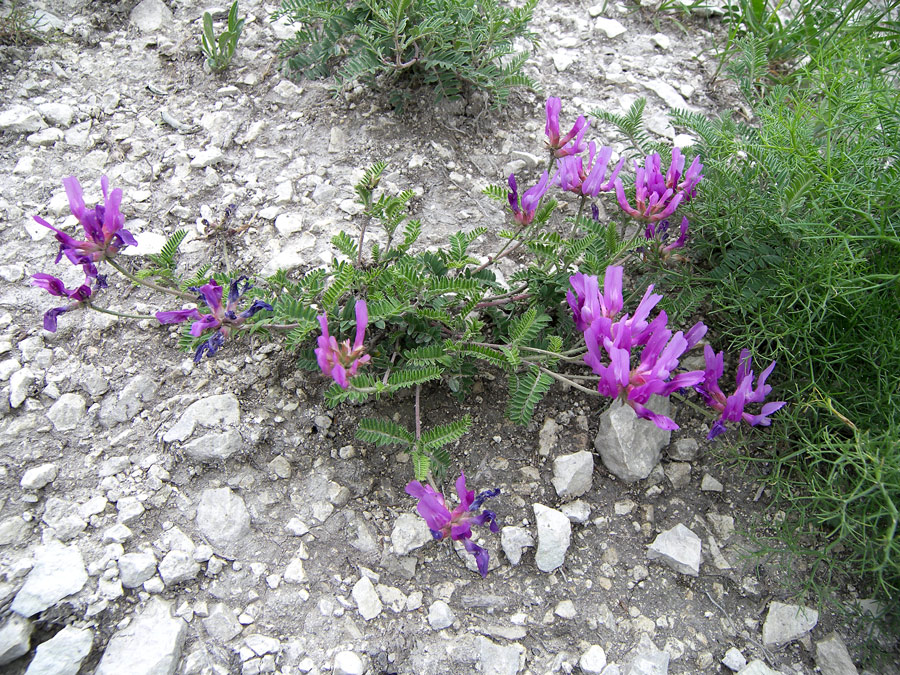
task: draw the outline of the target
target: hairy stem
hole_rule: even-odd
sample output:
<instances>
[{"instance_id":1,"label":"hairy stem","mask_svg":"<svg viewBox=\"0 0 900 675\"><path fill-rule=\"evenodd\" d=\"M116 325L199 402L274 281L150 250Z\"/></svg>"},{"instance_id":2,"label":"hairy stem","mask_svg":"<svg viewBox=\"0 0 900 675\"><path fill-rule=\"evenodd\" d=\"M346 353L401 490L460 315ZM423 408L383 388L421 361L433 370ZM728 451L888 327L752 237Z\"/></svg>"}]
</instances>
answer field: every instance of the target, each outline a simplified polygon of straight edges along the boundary
<instances>
[{"instance_id":1,"label":"hairy stem","mask_svg":"<svg viewBox=\"0 0 900 675\"><path fill-rule=\"evenodd\" d=\"M83 304L88 308L98 312L123 318L142 319L156 319L156 317L152 315L140 315L124 313L119 312L105 308L99 307L93 304L89 301L84 301Z\"/></svg>"},{"instance_id":2,"label":"hairy stem","mask_svg":"<svg viewBox=\"0 0 900 675\"><path fill-rule=\"evenodd\" d=\"M128 271L112 258L106 258L106 261L115 269L134 283L156 291L191 301L196 300L196 296L173 289L165 287L145 279L141 279L132 274Z\"/></svg>"}]
</instances>

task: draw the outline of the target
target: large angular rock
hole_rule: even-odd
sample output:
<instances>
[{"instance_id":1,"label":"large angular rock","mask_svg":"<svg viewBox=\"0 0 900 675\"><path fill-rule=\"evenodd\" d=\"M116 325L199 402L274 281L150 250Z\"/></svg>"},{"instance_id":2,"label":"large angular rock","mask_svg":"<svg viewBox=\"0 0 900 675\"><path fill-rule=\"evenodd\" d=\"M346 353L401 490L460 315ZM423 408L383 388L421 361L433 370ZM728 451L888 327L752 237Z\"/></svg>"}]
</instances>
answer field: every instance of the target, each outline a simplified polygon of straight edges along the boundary
<instances>
[{"instance_id":1,"label":"large angular rock","mask_svg":"<svg viewBox=\"0 0 900 675\"><path fill-rule=\"evenodd\" d=\"M239 432L235 430L228 430L222 433L210 433L192 440L183 446L183 450L188 457L196 461L208 463L222 462L226 460L241 450L243 444L243 440Z\"/></svg>"},{"instance_id":2,"label":"large angular rock","mask_svg":"<svg viewBox=\"0 0 900 675\"><path fill-rule=\"evenodd\" d=\"M858 672L842 639L838 633L834 632L816 643L816 664L824 675L858 675Z\"/></svg>"},{"instance_id":3,"label":"large angular rock","mask_svg":"<svg viewBox=\"0 0 900 675\"><path fill-rule=\"evenodd\" d=\"M486 675L516 675L524 669L525 663L525 649L520 643L514 643L507 645L500 645L484 637L479 637L477 641L478 649L478 657L481 667L480 672Z\"/></svg>"},{"instance_id":4,"label":"large angular rock","mask_svg":"<svg viewBox=\"0 0 900 675\"><path fill-rule=\"evenodd\" d=\"M537 548L535 559L538 568L544 572L550 572L561 566L565 560L565 555L571 542L571 523L566 515L557 510L538 504L534 504L533 508L535 515L537 530Z\"/></svg>"},{"instance_id":5,"label":"large angular rock","mask_svg":"<svg viewBox=\"0 0 900 675\"><path fill-rule=\"evenodd\" d=\"M594 465L593 454L587 451L581 451L574 453L557 457L554 461L554 474L552 482L560 499L567 501L582 496L591 488Z\"/></svg>"},{"instance_id":6,"label":"large angular rock","mask_svg":"<svg viewBox=\"0 0 900 675\"><path fill-rule=\"evenodd\" d=\"M162 0L142 0L132 11L130 17L130 21L142 32L148 33L158 31L161 29L171 27L173 20L173 15L171 11Z\"/></svg>"},{"instance_id":7,"label":"large angular rock","mask_svg":"<svg viewBox=\"0 0 900 675\"><path fill-rule=\"evenodd\" d=\"M76 545L66 546L57 542L51 542L38 548L35 555L35 564L15 598L11 606L12 610L25 617L30 617L54 605L64 598L80 591L87 581L88 577L82 556Z\"/></svg>"},{"instance_id":8,"label":"large angular rock","mask_svg":"<svg viewBox=\"0 0 900 675\"><path fill-rule=\"evenodd\" d=\"M197 523L201 531L210 543L227 553L234 550L250 531L250 514L241 496L233 492L229 487L214 489L203 490L197 511Z\"/></svg>"},{"instance_id":9,"label":"large angular rock","mask_svg":"<svg viewBox=\"0 0 900 675\"><path fill-rule=\"evenodd\" d=\"M221 602L212 606L209 611L209 616L203 619L204 627L209 635L220 642L225 643L240 634L242 627L235 616L233 611L226 605Z\"/></svg>"},{"instance_id":10,"label":"large angular rock","mask_svg":"<svg viewBox=\"0 0 900 675\"><path fill-rule=\"evenodd\" d=\"M531 533L526 528L514 526L504 526L501 531L501 546L507 558L512 565L518 565L523 554L525 548L534 547L534 538Z\"/></svg>"},{"instance_id":11,"label":"large angular rock","mask_svg":"<svg viewBox=\"0 0 900 675\"><path fill-rule=\"evenodd\" d=\"M813 609L796 605L790 605L772 601L769 606L769 610L763 628L763 641L765 645L782 645L805 635L815 627L818 621L818 612Z\"/></svg>"},{"instance_id":12,"label":"large angular rock","mask_svg":"<svg viewBox=\"0 0 900 675\"><path fill-rule=\"evenodd\" d=\"M47 126L40 114L36 111L23 105L15 105L0 112L0 131L4 131L12 133L29 133L38 131Z\"/></svg>"},{"instance_id":13,"label":"large angular rock","mask_svg":"<svg viewBox=\"0 0 900 675\"><path fill-rule=\"evenodd\" d=\"M687 575L698 576L701 559L702 543L699 537L684 525L680 523L674 527L659 534L653 543L649 545L647 555L648 559L659 559L673 570Z\"/></svg>"},{"instance_id":14,"label":"large angular rock","mask_svg":"<svg viewBox=\"0 0 900 675\"><path fill-rule=\"evenodd\" d=\"M109 642L94 675L173 675L180 658L187 631L186 621L171 615L171 604L157 598L152 598L148 604L132 622L115 633Z\"/></svg>"},{"instance_id":15,"label":"large angular rock","mask_svg":"<svg viewBox=\"0 0 900 675\"><path fill-rule=\"evenodd\" d=\"M240 420L240 408L238 400L234 395L230 393L203 398L188 406L177 422L162 437L164 442L184 441L193 434L197 425L210 428L218 428L224 426L233 426L238 424Z\"/></svg>"},{"instance_id":16,"label":"large angular rock","mask_svg":"<svg viewBox=\"0 0 900 675\"><path fill-rule=\"evenodd\" d=\"M85 413L86 407L85 399L81 395L74 393L66 393L59 397L55 403L51 406L47 413L48 417L57 431L69 431L75 429Z\"/></svg>"},{"instance_id":17,"label":"large angular rock","mask_svg":"<svg viewBox=\"0 0 900 675\"><path fill-rule=\"evenodd\" d=\"M361 616L367 621L376 617L381 613L383 606L381 601L371 580L368 577L364 576L357 581L352 590L352 595L356 603Z\"/></svg>"},{"instance_id":18,"label":"large angular rock","mask_svg":"<svg viewBox=\"0 0 900 675\"><path fill-rule=\"evenodd\" d=\"M629 482L645 479L659 462L662 450L670 441L672 432L659 429L653 422L637 417L633 409L617 400L600 417L600 427L594 441L594 445L607 469L622 480ZM670 404L667 398L652 396L647 407L659 414L670 416Z\"/></svg>"},{"instance_id":19,"label":"large angular rock","mask_svg":"<svg viewBox=\"0 0 900 675\"><path fill-rule=\"evenodd\" d=\"M423 518L411 513L403 513L396 520L391 535L391 541L395 555L403 556L420 547L434 540L432 534Z\"/></svg>"},{"instance_id":20,"label":"large angular rock","mask_svg":"<svg viewBox=\"0 0 900 675\"><path fill-rule=\"evenodd\" d=\"M13 613L6 617L0 625L0 666L5 665L26 654L30 648L30 639L34 627L30 620Z\"/></svg>"},{"instance_id":21,"label":"large angular rock","mask_svg":"<svg viewBox=\"0 0 900 675\"><path fill-rule=\"evenodd\" d=\"M29 665L25 675L77 675L83 661L91 651L93 643L93 632L88 629L79 629L72 626L66 626L49 640L38 646L35 656Z\"/></svg>"}]
</instances>

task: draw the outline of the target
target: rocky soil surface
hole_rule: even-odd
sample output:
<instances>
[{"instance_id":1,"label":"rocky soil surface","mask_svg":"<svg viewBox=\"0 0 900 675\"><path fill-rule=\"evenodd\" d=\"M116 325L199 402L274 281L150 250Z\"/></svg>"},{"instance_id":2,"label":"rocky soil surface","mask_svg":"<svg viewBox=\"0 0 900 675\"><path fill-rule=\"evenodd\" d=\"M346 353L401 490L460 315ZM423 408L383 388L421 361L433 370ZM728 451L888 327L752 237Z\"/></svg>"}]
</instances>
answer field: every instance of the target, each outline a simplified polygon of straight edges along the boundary
<instances>
[{"instance_id":1,"label":"rocky soil surface","mask_svg":"<svg viewBox=\"0 0 900 675\"><path fill-rule=\"evenodd\" d=\"M233 67L222 76L206 74L197 42L204 3L193 0L52 1L32 3L59 33L44 46L0 51L0 279L0 669L11 674L314 674L706 673L851 675L862 636L838 606L874 609L848 587L834 605L799 587L804 562L752 555L759 528L781 517L756 477L735 471L705 439L707 429L685 409L674 411L683 428L671 437L571 391L554 388L526 429L504 420L505 383L487 373L462 406L440 389L425 390L423 417L434 424L468 411L475 427L452 451L473 489L501 488L492 504L504 528L477 540L491 551L491 572L482 580L467 553L434 541L403 488L411 475L408 458L354 440L357 420L365 415L413 415L410 398L329 410L323 405L324 378L297 369L280 344L237 339L198 365L176 348L177 334L150 320L129 322L77 311L60 317L58 333L43 332L40 317L54 301L28 282L34 272L53 272L72 286L82 282L78 269L54 262L55 241L31 216L73 227L61 178L76 175L95 204L102 174L125 192L123 211L140 245L131 255L152 252L177 228L189 230L181 263L187 271L206 261L259 276L283 267L298 275L330 258L332 235L356 227L352 185L373 160L389 161L385 186L415 190L414 212L425 224L423 245L440 245L452 231L503 226L504 212L479 193L512 172L535 178L544 159L542 95L520 92L501 114L474 100L431 105L425 96L400 116L365 89L334 99L324 82L289 82L279 72L275 45L291 31L268 20L273 4L241 0L247 20ZM665 114L673 106L716 112L730 109L727 85L708 85L716 64L711 48L721 25L715 14L672 21L645 9L559 0L539 4L533 26L544 40L528 69L549 94L563 97L563 125L596 108L621 111L645 95L653 132L673 139ZM111 309L142 313L177 308L115 276L101 298ZM227 237L213 226L232 202L238 206ZM587 136L607 143L601 128ZM481 254L497 244L486 236Z\"/></svg>"}]
</instances>

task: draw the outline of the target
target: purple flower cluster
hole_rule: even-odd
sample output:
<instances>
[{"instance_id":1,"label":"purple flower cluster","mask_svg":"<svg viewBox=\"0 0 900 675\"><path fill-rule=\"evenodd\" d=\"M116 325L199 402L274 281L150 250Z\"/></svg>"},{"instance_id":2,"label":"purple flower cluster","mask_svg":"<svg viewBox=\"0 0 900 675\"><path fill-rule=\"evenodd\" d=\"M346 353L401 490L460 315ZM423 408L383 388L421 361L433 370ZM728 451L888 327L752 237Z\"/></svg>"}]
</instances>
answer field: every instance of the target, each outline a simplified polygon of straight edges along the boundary
<instances>
[{"instance_id":1,"label":"purple flower cluster","mask_svg":"<svg viewBox=\"0 0 900 675\"><path fill-rule=\"evenodd\" d=\"M77 240L38 216L33 216L36 222L54 231L55 237L60 245L56 263L64 256L73 264L82 266L87 277L94 278L99 277L96 265L104 259L113 257L124 246L136 246L137 242L129 231L124 229L124 217L119 209L123 195L121 188L116 188L110 194L108 176L102 176L100 181L105 203L97 204L92 210L86 207L81 186L76 177L72 176L63 180L71 211L82 225L86 236L86 240Z\"/></svg>"},{"instance_id":2,"label":"purple flower cluster","mask_svg":"<svg viewBox=\"0 0 900 675\"><path fill-rule=\"evenodd\" d=\"M697 184L703 177L701 173L703 166L697 156L685 173L684 170L685 159L679 148L673 148L670 166L667 172L663 176L661 165L661 158L657 152L647 156L643 168L635 162L636 175L635 184L635 207L631 206L626 198L623 184L620 178L615 180L615 188L618 204L623 211L636 218L652 222L658 222L670 217L682 202L687 203L695 196Z\"/></svg>"},{"instance_id":3,"label":"purple flower cluster","mask_svg":"<svg viewBox=\"0 0 900 675\"><path fill-rule=\"evenodd\" d=\"M574 291L566 296L574 314L576 326L583 332L588 351L583 359L600 378L598 389L602 395L620 399L635 410L639 417L651 420L661 429L678 429L674 421L645 407L652 394L666 396L678 389L695 385L703 379L703 371L697 371L675 374L683 354L697 344L707 331L706 325L698 322L686 335L680 331L674 334L667 327L667 314L661 310L653 320L648 321L651 312L663 296L652 293L653 285L649 287L633 314L620 315L623 308L622 291L622 267L610 266L606 271L602 296L596 277L577 274L569 279ZM637 363L632 367L632 355Z\"/></svg>"},{"instance_id":4,"label":"purple flower cluster","mask_svg":"<svg viewBox=\"0 0 900 675\"><path fill-rule=\"evenodd\" d=\"M319 367L324 375L333 379L342 388L346 390L349 386L348 376L354 376L357 372L359 365L366 363L371 359L370 355L366 354L364 345L365 333L368 323L368 312L365 300L358 300L355 306L356 322L356 334L352 347L348 339L339 344L334 336L330 336L328 327L327 317L324 313L318 317L323 334L317 339L318 348L314 349Z\"/></svg>"},{"instance_id":5,"label":"purple flower cluster","mask_svg":"<svg viewBox=\"0 0 900 675\"><path fill-rule=\"evenodd\" d=\"M53 231L60 246L54 263L59 263L64 255L72 264L81 266L85 274L85 282L74 290L67 289L63 281L55 276L43 273L33 274L33 284L58 297L65 297L73 301L67 305L51 309L44 314L43 323L45 330L52 332L57 331L57 319L59 315L77 307L89 299L92 293L90 284L95 280L97 288L106 288L105 276L99 274L97 265L105 259L112 258L122 247L138 245L131 232L124 229L124 217L120 210L123 193L119 187L109 192L109 181L107 175L100 178L104 202L89 210L85 205L82 188L76 177L71 176L62 180L67 195L71 212L81 224L86 236L86 240L78 240L38 216L34 216L35 221Z\"/></svg>"},{"instance_id":6,"label":"purple flower cluster","mask_svg":"<svg viewBox=\"0 0 900 675\"><path fill-rule=\"evenodd\" d=\"M473 524L481 526L487 524L492 532L496 533L499 529L495 513L489 510L478 511L486 500L497 496L500 492L499 488L485 491L475 496L475 492L467 490L465 477L462 472L456 483L456 487L459 503L451 512L446 506L443 495L434 490L430 485L423 485L418 481L412 481L406 485L406 492L419 500L417 506L418 513L425 519L434 539L441 540L449 536L453 540L462 541L466 550L474 556L480 573L484 578L487 574L489 562L489 552L471 541Z\"/></svg>"},{"instance_id":7,"label":"purple flower cluster","mask_svg":"<svg viewBox=\"0 0 900 675\"><path fill-rule=\"evenodd\" d=\"M587 166L583 165L583 158L575 155L568 155L557 160L557 172L552 179L552 183L559 186L564 190L583 196L596 197L599 193L611 190L624 163L623 157L607 178L607 169L612 153L612 148L607 146L602 147L598 154L595 142L591 141L589 145L589 152Z\"/></svg>"},{"instance_id":8,"label":"purple flower cluster","mask_svg":"<svg viewBox=\"0 0 900 675\"><path fill-rule=\"evenodd\" d=\"M181 323L190 319L196 319L191 326L190 334L195 337L199 337L209 330L215 330L208 340L199 346L195 353L194 361L199 363L205 352L210 358L222 347L232 328L240 325L261 310L273 311L272 306L259 299L254 300L250 306L239 314L237 312L237 302L252 286L246 282L241 289L240 283L248 279L244 275L231 282L226 305L222 303L223 290L213 278L208 283L198 288L193 286L190 290L196 292L211 310L210 314L201 314L196 308L172 311L157 312L155 316L161 324Z\"/></svg>"},{"instance_id":9,"label":"purple flower cluster","mask_svg":"<svg viewBox=\"0 0 900 675\"><path fill-rule=\"evenodd\" d=\"M723 374L724 356L722 352L716 354L710 346L706 344L704 351L706 366L703 380L693 387L709 406L721 412L721 418L715 422L707 437L710 440L726 431L725 421L738 422L742 420L753 426L768 426L772 423L768 416L782 408L787 402L779 401L766 403L762 406L759 414L754 415L743 411L747 403L762 403L772 388L765 383L775 366L775 360L760 374L754 388L753 381L752 359L748 350L742 350L736 377L737 385L734 393L726 397L720 388L718 383Z\"/></svg>"},{"instance_id":10,"label":"purple flower cluster","mask_svg":"<svg viewBox=\"0 0 900 675\"><path fill-rule=\"evenodd\" d=\"M772 389L764 383L774 367L774 363L760 375L756 388L752 388L749 352L742 352L736 393L726 399L717 384L722 374L723 354L717 355L706 345L706 370L678 372L680 359L706 335L707 327L699 321L687 333L673 332L667 327L668 317L662 310L651 320L650 315L663 296L653 293L651 284L633 314L623 313L622 267L611 266L606 269L602 294L596 277L579 273L569 278L573 290L566 295L573 313L576 328L583 333L587 349L584 360L599 377L598 390L604 396L618 398L631 407L639 417L653 421L659 428L671 430L679 428L672 419L652 411L646 405L652 395L667 396L678 389L694 387L709 405L723 414L710 433L710 439L723 432L725 421L746 421L752 425L768 425L770 421L767 416L784 406L783 402L765 404L759 416L743 412L746 403L761 403Z\"/></svg>"}]
</instances>

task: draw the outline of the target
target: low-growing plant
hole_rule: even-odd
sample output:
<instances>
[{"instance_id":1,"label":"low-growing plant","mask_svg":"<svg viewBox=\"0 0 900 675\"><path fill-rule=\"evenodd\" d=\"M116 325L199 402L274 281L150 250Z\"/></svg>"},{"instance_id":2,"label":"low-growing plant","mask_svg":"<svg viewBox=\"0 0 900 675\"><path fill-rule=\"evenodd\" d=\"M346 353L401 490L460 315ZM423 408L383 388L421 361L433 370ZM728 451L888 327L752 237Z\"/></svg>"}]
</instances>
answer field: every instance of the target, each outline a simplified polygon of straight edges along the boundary
<instances>
[{"instance_id":1,"label":"low-growing plant","mask_svg":"<svg viewBox=\"0 0 900 675\"><path fill-rule=\"evenodd\" d=\"M533 186L522 192L514 175L484 193L508 205L509 227L497 233L498 249L484 260L469 252L474 241L489 234L484 225L450 235L446 246L435 251L416 245L424 224L408 215L411 190L389 195L379 188L387 164L378 162L367 169L355 188L362 211L358 232L337 234L332 241L337 253L331 263L295 279L283 271L252 284L246 275L211 273L207 265L189 275L178 273L175 256L184 234L177 231L141 271L130 271L116 256L123 247L136 245L119 209L123 192L101 181L105 203L88 210L76 178L63 179L72 212L82 224L87 238L79 241L36 215L37 222L54 231L62 256L85 272L85 283L72 290L52 274L36 273L33 283L66 302L44 314L44 328L56 331L59 316L84 307L130 318L155 318L160 324L183 324L178 345L193 351L195 363L215 356L241 332L268 338L280 333L301 364L333 381L324 394L328 406L386 397L405 389L414 389L415 405L413 420L367 418L360 421L357 438L381 446L397 446L410 455L415 480L406 487L439 539L448 534L476 556L480 572L487 573L487 552L470 542L471 524L497 525L491 511L474 515L493 490L476 497L466 490L464 475L456 482L461 505L450 512L434 485L447 475L452 461L449 449L471 426L469 415L431 426L423 423L419 402L423 384L444 383L456 396L465 396L483 366L505 373L510 388L505 412L511 420L526 425L555 380L585 394L616 400L662 429L678 429L674 419L651 408L651 397L692 392L713 411L708 439L715 438L741 422L764 427L785 402L765 402L772 388L767 382L774 362L756 376L748 350L740 352L734 389L723 393L724 355L705 344L703 369L685 370L679 363L704 337L708 328L698 321L685 332L674 327L653 286L628 288L623 267L661 269L679 262L674 253L685 249L689 226L685 212L695 200L704 168L697 156L690 163L677 147L671 150L667 167L658 153L648 154L627 186L620 176L625 157L612 166L612 148L583 140L590 124L582 115L564 136L559 129L560 101L551 97L546 106L547 155L554 174L544 171ZM95 304L107 283L99 267L108 265L131 281L174 298L182 306L156 312L152 317L121 313ZM555 216L556 200L546 197L551 186L578 199L578 214L560 222ZM529 261L501 284L492 267L517 251ZM601 223L595 199L614 196L623 216ZM631 217L645 226L642 233L625 238L622 220ZM379 243L366 236L376 226L384 232ZM680 213L680 228L669 226Z\"/></svg>"},{"instance_id":2,"label":"low-growing plant","mask_svg":"<svg viewBox=\"0 0 900 675\"><path fill-rule=\"evenodd\" d=\"M212 15L208 12L204 12L203 19L203 26L201 36L201 50L207 58L206 62L212 71L217 72L228 68L235 54L237 45L244 23L244 19L238 17L238 0L234 1L228 13L226 28L217 38L214 29Z\"/></svg>"},{"instance_id":3,"label":"low-growing plant","mask_svg":"<svg viewBox=\"0 0 900 675\"><path fill-rule=\"evenodd\" d=\"M40 29L42 20L35 10L26 8L17 0L11 0L8 13L0 16L0 44L8 45L21 46L29 43L44 42L46 38Z\"/></svg>"},{"instance_id":4,"label":"low-growing plant","mask_svg":"<svg viewBox=\"0 0 900 675\"><path fill-rule=\"evenodd\" d=\"M402 105L408 87L420 85L433 89L437 99L459 97L467 88L486 92L497 106L503 105L514 87L537 88L536 82L522 72L529 52L516 50L514 43L518 38L536 45L538 36L527 29L537 0L527 0L521 8L507 8L497 0L358 0L348 3L331 0L283 0L271 19L286 18L300 27L295 36L283 42L279 51L291 76L323 77L334 74L339 92L358 83L390 90L394 106Z\"/></svg>"}]
</instances>

